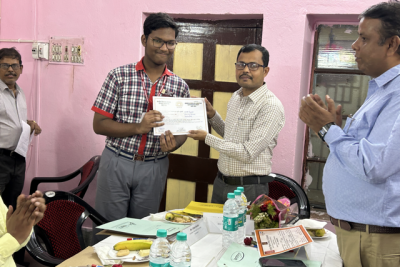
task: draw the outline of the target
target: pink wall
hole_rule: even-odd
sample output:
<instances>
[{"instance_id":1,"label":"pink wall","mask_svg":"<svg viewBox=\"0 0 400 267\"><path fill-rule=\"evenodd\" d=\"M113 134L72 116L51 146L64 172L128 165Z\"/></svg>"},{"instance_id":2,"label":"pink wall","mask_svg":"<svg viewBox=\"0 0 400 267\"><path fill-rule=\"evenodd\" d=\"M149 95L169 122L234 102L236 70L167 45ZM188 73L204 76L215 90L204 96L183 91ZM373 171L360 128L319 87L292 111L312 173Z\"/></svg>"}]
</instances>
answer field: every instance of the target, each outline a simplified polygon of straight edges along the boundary
<instances>
[{"instance_id":1,"label":"pink wall","mask_svg":"<svg viewBox=\"0 0 400 267\"><path fill-rule=\"evenodd\" d=\"M357 1L353 0L257 1L208 0L198 1L177 0L168 2L156 0L139 1L127 0L94 0L90 1L72 0L31 0L2 0L1 5L0 39L25 39L48 40L52 36L85 37L85 66L52 65L47 61L33 61L30 51L32 44L1 42L0 47L16 46L23 56L24 72L19 81L27 96L29 117L34 119L41 125L43 132L33 143L31 153L27 160L29 164L24 192L28 191L30 180L35 176L55 176L67 174L94 155L101 154L104 144L104 137L95 135L92 129L93 113L90 109L109 70L117 66L136 61L143 55L140 43L144 13L166 12L178 17L187 17L191 14L197 14L196 18L215 18L222 14L225 18L258 18L262 16L264 20L262 45L270 51L271 57L270 64L271 70L266 80L269 88L277 95L285 107L286 123L279 137L278 145L274 151L273 170L294 178L300 181L303 152L304 124L298 119L299 99L306 94L308 89L313 30L315 21L348 18L334 14L358 14L369 6L379 2L371 0ZM92 186L88 198L93 199L94 191ZM357 16L350 16L351 20Z\"/></svg>"}]
</instances>

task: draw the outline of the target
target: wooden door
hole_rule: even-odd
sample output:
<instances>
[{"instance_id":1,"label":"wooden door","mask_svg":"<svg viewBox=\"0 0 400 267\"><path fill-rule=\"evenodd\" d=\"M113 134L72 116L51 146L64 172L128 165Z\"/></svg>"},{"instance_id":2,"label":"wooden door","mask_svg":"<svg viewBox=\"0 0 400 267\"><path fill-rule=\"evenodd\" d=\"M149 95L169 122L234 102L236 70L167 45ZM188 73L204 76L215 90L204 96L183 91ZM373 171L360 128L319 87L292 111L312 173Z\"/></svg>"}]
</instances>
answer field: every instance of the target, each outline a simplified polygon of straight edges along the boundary
<instances>
[{"instance_id":1,"label":"wooden door","mask_svg":"<svg viewBox=\"0 0 400 267\"><path fill-rule=\"evenodd\" d=\"M192 96L206 97L225 120L227 104L233 92L239 89L235 76L235 64L238 51L243 45L252 43L261 44L262 28L262 20L235 20L211 21L180 19L175 19L181 28L173 58L168 63L168 68L187 82ZM197 141L189 138L183 146L169 155L170 163L166 188L160 207L160 211L178 208L183 208L189 204L191 200L203 202L210 202L212 193L212 185L218 170L217 166L218 152L206 145L204 141ZM219 136L212 129L211 134Z\"/></svg>"}]
</instances>

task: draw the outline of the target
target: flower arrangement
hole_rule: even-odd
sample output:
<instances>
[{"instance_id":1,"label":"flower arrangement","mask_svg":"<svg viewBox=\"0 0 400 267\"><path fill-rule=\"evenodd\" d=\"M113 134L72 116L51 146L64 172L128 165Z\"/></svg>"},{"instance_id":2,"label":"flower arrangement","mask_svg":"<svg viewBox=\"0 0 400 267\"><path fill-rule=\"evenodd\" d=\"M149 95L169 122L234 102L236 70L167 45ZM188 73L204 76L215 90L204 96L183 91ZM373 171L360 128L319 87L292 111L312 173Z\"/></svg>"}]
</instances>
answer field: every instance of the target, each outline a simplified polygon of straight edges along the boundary
<instances>
[{"instance_id":1,"label":"flower arrangement","mask_svg":"<svg viewBox=\"0 0 400 267\"><path fill-rule=\"evenodd\" d=\"M285 221L288 209L290 205L290 201L286 198L281 198L277 201L265 195L260 195L252 204L249 210L251 219L254 220L254 228L257 229L273 228L277 228L281 226L281 221Z\"/></svg>"}]
</instances>

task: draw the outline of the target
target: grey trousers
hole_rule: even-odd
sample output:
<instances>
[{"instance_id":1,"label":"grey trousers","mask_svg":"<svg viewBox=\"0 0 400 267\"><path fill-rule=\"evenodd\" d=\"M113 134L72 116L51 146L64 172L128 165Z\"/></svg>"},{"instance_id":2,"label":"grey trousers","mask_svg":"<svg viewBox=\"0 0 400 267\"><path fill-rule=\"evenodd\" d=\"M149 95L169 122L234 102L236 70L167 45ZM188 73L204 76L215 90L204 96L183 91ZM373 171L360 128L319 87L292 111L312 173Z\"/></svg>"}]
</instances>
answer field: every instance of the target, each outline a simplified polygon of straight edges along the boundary
<instances>
[{"instance_id":1,"label":"grey trousers","mask_svg":"<svg viewBox=\"0 0 400 267\"><path fill-rule=\"evenodd\" d=\"M149 214L158 212L161 200L165 187L168 170L169 161L168 157L163 158L150 161L134 161L118 155L105 147L102 155L99 168L95 206L96 210L107 219L111 221L120 219L126 217L136 218L140 219L149 215ZM97 243L107 236L98 236L94 235L94 242ZM95 229L93 232L98 233Z\"/></svg>"},{"instance_id":2,"label":"grey trousers","mask_svg":"<svg viewBox=\"0 0 400 267\"><path fill-rule=\"evenodd\" d=\"M214 181L213 191L212 198L211 202L214 203L224 204L226 202L228 193L233 193L235 189L236 190L238 186L236 185L230 185L223 182L220 178L216 177ZM259 195L264 194L268 195L269 191L268 183L264 184L257 184L243 185L244 189L244 194L246 195L248 203L249 202L253 202Z\"/></svg>"}]
</instances>

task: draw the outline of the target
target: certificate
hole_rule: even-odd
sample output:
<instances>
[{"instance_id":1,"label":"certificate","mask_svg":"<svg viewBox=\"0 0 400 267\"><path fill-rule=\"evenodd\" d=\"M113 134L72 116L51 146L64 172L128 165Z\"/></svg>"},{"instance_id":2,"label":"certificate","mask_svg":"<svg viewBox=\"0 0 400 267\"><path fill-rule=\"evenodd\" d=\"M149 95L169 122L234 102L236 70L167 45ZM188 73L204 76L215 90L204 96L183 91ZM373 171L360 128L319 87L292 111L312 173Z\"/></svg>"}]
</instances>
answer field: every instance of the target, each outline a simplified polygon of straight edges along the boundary
<instances>
[{"instance_id":1,"label":"certificate","mask_svg":"<svg viewBox=\"0 0 400 267\"><path fill-rule=\"evenodd\" d=\"M206 110L206 104L203 98L188 98L166 97L153 97L153 109L161 112L164 117L163 121L164 125L163 126L154 128L154 135L158 136L164 133L168 130L174 135L186 135L191 130L203 130L208 132L208 126Z\"/></svg>"}]
</instances>

